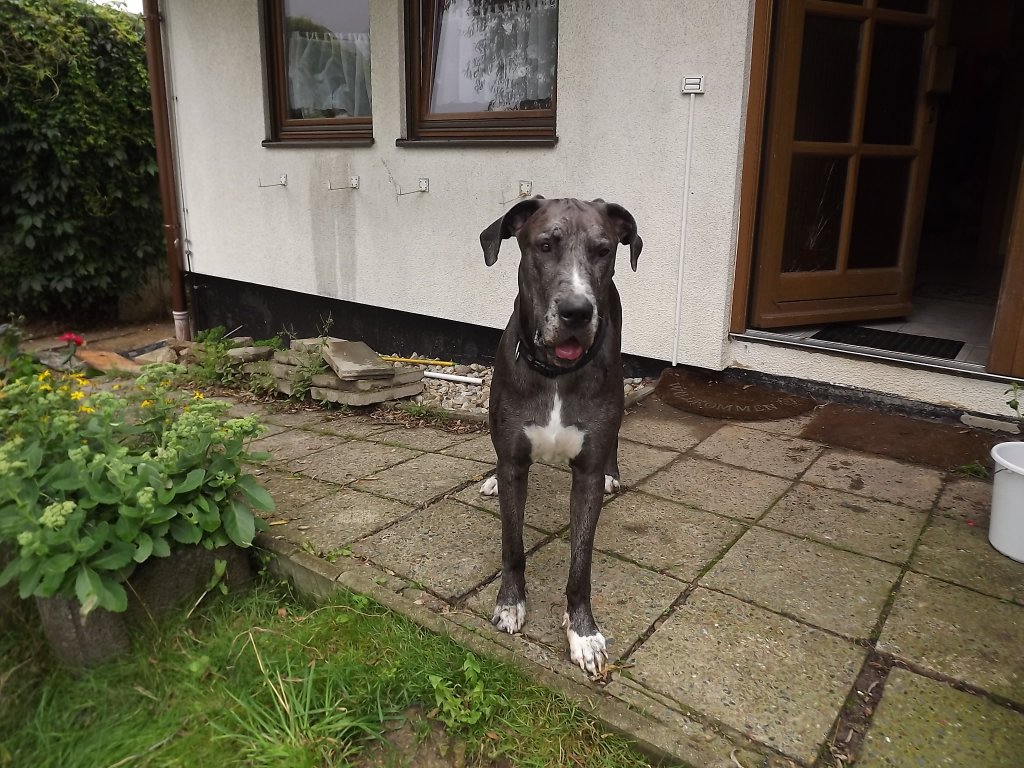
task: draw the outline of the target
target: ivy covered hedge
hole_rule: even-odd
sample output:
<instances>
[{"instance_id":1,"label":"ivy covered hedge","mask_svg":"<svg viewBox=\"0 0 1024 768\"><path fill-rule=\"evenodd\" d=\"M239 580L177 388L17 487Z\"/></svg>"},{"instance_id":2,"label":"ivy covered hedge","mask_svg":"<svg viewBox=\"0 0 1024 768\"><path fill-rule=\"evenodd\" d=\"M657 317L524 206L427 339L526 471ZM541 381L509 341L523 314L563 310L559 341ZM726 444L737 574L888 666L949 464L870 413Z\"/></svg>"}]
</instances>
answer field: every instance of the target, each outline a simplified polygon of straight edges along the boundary
<instances>
[{"instance_id":1,"label":"ivy covered hedge","mask_svg":"<svg viewBox=\"0 0 1024 768\"><path fill-rule=\"evenodd\" d=\"M137 291L147 271L161 262L161 218L142 19L120 11L75 0L0 0L0 225L0 318L13 311L35 316L47 314L99 319L116 312L118 297Z\"/></svg>"}]
</instances>

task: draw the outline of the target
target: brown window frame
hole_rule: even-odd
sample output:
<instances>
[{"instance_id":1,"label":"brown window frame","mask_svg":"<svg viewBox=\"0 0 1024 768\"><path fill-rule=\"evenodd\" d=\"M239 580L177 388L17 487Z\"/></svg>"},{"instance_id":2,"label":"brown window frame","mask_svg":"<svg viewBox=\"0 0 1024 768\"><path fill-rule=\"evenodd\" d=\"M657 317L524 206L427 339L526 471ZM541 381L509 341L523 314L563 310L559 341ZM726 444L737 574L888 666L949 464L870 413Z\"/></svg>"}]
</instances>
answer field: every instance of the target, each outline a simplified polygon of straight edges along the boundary
<instances>
[{"instance_id":1,"label":"brown window frame","mask_svg":"<svg viewBox=\"0 0 1024 768\"><path fill-rule=\"evenodd\" d=\"M284 0L264 0L265 44L269 106L269 137L263 142L263 146L317 144L369 145L373 143L372 117L306 118L292 118L287 115L287 90L286 57L284 34Z\"/></svg>"},{"instance_id":2,"label":"brown window frame","mask_svg":"<svg viewBox=\"0 0 1024 768\"><path fill-rule=\"evenodd\" d=\"M429 110L431 88L433 83L435 42L440 26L439 3L444 0L406 0L405 8L408 139L398 139L397 144L450 143L552 144L556 142L557 82L557 50L555 82L552 89L552 104L549 109L431 114Z\"/></svg>"}]
</instances>

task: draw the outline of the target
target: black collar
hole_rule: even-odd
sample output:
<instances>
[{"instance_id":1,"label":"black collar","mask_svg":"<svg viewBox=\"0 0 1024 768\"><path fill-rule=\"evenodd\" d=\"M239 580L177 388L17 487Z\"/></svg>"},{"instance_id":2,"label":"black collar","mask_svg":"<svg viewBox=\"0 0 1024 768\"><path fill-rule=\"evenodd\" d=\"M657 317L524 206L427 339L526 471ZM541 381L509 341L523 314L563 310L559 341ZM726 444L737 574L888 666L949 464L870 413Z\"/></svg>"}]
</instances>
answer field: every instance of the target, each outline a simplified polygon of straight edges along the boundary
<instances>
[{"instance_id":1,"label":"black collar","mask_svg":"<svg viewBox=\"0 0 1024 768\"><path fill-rule=\"evenodd\" d=\"M567 367L558 366L543 362L536 357L533 344L520 333L516 349L516 358L523 357L529 367L546 377L553 378L574 372L580 369L590 362L596 354L606 332L607 323L601 321L593 342L583 355L571 366Z\"/></svg>"}]
</instances>

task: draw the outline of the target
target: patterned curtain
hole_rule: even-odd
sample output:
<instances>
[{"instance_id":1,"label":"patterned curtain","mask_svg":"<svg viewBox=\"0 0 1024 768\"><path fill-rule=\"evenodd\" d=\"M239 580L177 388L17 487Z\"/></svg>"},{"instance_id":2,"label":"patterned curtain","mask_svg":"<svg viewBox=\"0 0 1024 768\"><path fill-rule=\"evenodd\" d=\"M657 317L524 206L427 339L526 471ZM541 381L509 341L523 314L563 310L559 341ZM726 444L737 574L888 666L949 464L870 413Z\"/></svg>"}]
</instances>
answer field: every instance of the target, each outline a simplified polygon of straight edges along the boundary
<instances>
[{"instance_id":1,"label":"patterned curtain","mask_svg":"<svg viewBox=\"0 0 1024 768\"><path fill-rule=\"evenodd\" d=\"M305 118L353 116L369 116L371 112L370 49L369 35L365 33L338 34L294 31L288 35L288 93L289 109L292 117Z\"/></svg>"}]
</instances>

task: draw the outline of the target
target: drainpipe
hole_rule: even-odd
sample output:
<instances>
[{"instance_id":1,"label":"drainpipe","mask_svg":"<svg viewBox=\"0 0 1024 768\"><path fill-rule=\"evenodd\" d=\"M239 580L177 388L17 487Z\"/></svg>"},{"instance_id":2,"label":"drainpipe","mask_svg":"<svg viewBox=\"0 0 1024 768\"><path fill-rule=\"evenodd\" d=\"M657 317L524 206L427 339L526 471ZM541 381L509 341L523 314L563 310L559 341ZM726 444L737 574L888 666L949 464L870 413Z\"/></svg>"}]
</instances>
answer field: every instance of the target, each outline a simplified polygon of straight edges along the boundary
<instances>
[{"instance_id":1,"label":"drainpipe","mask_svg":"<svg viewBox=\"0 0 1024 768\"><path fill-rule=\"evenodd\" d=\"M170 130L159 4L158 0L143 0L143 15L145 26L146 50L159 180L159 184L170 288L171 306L175 329L175 335L178 340L190 340L191 328L186 300L183 271L182 247L177 188Z\"/></svg>"}]
</instances>

